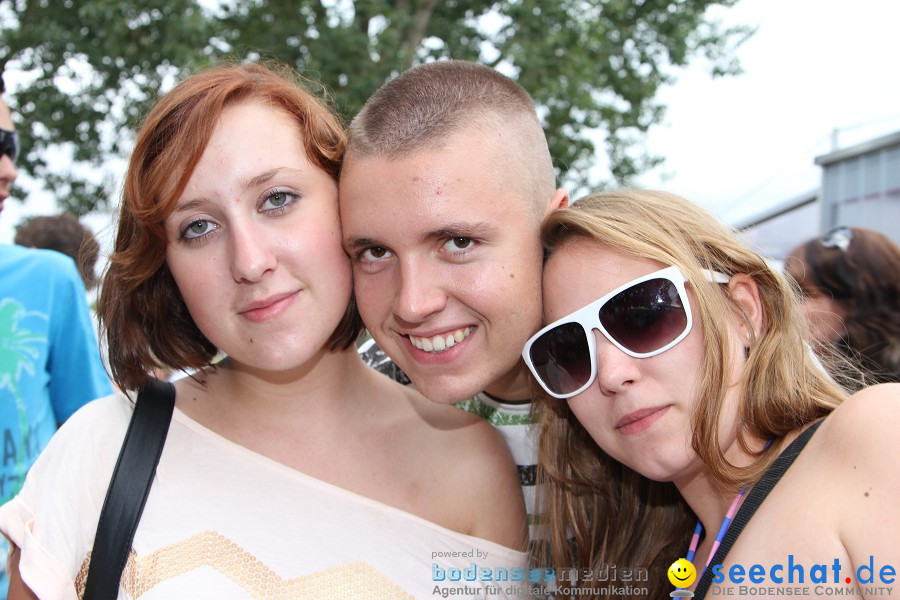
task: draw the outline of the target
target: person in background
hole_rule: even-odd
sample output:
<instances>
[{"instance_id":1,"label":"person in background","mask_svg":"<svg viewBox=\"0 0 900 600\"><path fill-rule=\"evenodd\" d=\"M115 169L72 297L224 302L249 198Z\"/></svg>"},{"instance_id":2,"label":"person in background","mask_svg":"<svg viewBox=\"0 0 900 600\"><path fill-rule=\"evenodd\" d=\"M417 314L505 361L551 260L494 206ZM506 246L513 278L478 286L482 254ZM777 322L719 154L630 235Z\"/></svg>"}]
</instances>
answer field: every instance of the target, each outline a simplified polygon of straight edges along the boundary
<instances>
[{"instance_id":1,"label":"person in background","mask_svg":"<svg viewBox=\"0 0 900 600\"><path fill-rule=\"evenodd\" d=\"M193 372L175 383L175 411L121 583L120 598L421 598L431 596L435 586L454 587L453 596L477 597L452 581L435 580L441 569L479 567L511 570L524 567L527 530L515 469L497 432L482 420L449 406L442 406L365 366L354 346L361 324L353 302L351 265L341 246L337 183L346 137L338 119L290 69L274 65L223 65L188 77L156 102L138 133L126 177L115 245L103 283L98 309L108 342L111 370L119 388L130 392L142 388L156 365ZM20 494L0 510L0 530L21 549L15 573L38 597L74 597L81 592L101 506L132 411L130 399L121 392L85 406L61 429L32 471Z\"/></svg>"},{"instance_id":2,"label":"person in background","mask_svg":"<svg viewBox=\"0 0 900 600\"><path fill-rule=\"evenodd\" d=\"M522 355L544 392L538 403L541 420L540 463L547 480L554 566L601 569L606 564L648 569L647 594L636 591L636 598L662 598L672 593L664 575L676 558L686 558L696 568L696 581L683 578L691 589L718 569L727 574L736 565L775 565L790 556L797 565L840 564L841 593L860 596L876 594L857 579L855 569L876 557L879 565L900 565L900 515L895 506L900 491L899 384L875 385L850 396L821 369L808 349L798 301L788 281L704 210L682 198L661 192L627 190L591 194L546 217L541 234L548 255L543 274L544 327L528 340ZM712 561L726 533L742 521L740 507L751 496L764 498L728 552ZM797 456L774 486L757 485L776 460ZM789 582L773 578L741 596L780 596ZM728 584L710 587L712 597L724 597L738 590ZM559 597L597 598L576 592Z\"/></svg>"},{"instance_id":3,"label":"person in background","mask_svg":"<svg viewBox=\"0 0 900 600\"><path fill-rule=\"evenodd\" d=\"M3 445L3 460L0 464L0 506L18 494L30 468L59 426L89 400L111 393L111 385L103 368L86 298L84 284L72 259L56 252L13 245L0 245L0 433ZM0 214L17 174L15 160L20 150L10 111L2 95L4 88L0 77ZM6 596L5 549L0 557L0 599Z\"/></svg>"},{"instance_id":4,"label":"person in background","mask_svg":"<svg viewBox=\"0 0 900 600\"><path fill-rule=\"evenodd\" d=\"M803 306L810 329L814 349L823 355L824 364L834 369L837 376L848 364L859 368L871 382L900 382L900 248L883 233L863 228L839 227L821 237L810 240L794 249L785 260L785 271L798 284L803 296ZM836 351L843 360L832 361L830 350Z\"/></svg>"},{"instance_id":5,"label":"person in background","mask_svg":"<svg viewBox=\"0 0 900 600\"><path fill-rule=\"evenodd\" d=\"M519 355L523 342L539 327L541 311L540 282L542 252L538 238L539 221L548 212L568 203L566 191L557 188L548 146L531 97L519 84L487 66L452 59L413 67L375 91L350 125L348 149L340 180L340 200L344 245L353 262L355 293L362 319L377 344L427 398L439 403L453 403L490 421L503 434L518 466L533 539L541 537L535 505L536 432L531 413L531 391L527 373Z\"/></svg>"},{"instance_id":6,"label":"person in background","mask_svg":"<svg viewBox=\"0 0 900 600\"><path fill-rule=\"evenodd\" d=\"M63 253L75 261L86 289L92 290L96 283L95 265L99 256L99 244L92 231L85 226L72 213L64 212L58 215L30 217L17 226L14 242L22 246L52 250Z\"/></svg>"}]
</instances>

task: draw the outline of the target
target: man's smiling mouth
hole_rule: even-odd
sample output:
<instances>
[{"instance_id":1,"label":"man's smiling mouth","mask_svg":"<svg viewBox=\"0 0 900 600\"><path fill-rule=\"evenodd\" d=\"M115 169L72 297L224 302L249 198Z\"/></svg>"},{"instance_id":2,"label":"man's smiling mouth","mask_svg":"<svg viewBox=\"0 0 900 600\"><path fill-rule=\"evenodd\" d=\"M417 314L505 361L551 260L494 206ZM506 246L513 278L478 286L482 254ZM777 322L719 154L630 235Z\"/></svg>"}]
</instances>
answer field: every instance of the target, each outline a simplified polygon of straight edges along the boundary
<instances>
[{"instance_id":1,"label":"man's smiling mouth","mask_svg":"<svg viewBox=\"0 0 900 600\"><path fill-rule=\"evenodd\" d=\"M409 335L408 337L411 343L418 349L430 352L440 352L450 348L467 338L474 328L470 326L465 328L459 329L449 333L428 338L416 337Z\"/></svg>"}]
</instances>

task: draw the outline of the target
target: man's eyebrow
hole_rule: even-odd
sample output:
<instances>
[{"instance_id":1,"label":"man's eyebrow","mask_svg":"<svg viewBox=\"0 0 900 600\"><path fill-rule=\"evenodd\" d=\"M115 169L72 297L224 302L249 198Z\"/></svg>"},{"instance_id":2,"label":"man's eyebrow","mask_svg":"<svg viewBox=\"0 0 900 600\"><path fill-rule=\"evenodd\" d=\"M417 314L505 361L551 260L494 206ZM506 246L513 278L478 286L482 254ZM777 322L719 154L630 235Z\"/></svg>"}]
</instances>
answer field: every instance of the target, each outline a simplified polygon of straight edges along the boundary
<instances>
[{"instance_id":1,"label":"man's eyebrow","mask_svg":"<svg viewBox=\"0 0 900 600\"><path fill-rule=\"evenodd\" d=\"M447 224L441 228L430 231L421 236L421 241L427 241L437 239L454 238L458 237L475 238L483 237L497 231L497 227L491 223L485 222L464 222L460 221Z\"/></svg>"},{"instance_id":2,"label":"man's eyebrow","mask_svg":"<svg viewBox=\"0 0 900 600\"><path fill-rule=\"evenodd\" d=\"M496 226L486 222L471 223L467 222L454 222L437 229L429 231L420 236L419 242L425 242L442 239L460 237L470 237L477 238L485 236L497 230ZM388 247L386 244L374 238L362 236L346 238L345 248L349 251L372 247Z\"/></svg>"},{"instance_id":3,"label":"man's eyebrow","mask_svg":"<svg viewBox=\"0 0 900 600\"><path fill-rule=\"evenodd\" d=\"M370 247L377 247L383 245L373 238L361 237L353 237L347 239L345 243L345 250L352 251Z\"/></svg>"}]
</instances>

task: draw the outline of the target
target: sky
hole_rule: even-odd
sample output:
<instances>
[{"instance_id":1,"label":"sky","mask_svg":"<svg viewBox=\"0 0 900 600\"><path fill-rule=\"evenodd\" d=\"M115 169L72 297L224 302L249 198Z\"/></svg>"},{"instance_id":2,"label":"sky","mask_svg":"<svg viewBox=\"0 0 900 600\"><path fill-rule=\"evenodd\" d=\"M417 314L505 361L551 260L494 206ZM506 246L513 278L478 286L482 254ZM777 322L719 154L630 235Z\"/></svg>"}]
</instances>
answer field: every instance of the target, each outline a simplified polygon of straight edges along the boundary
<instances>
[{"instance_id":1,"label":"sky","mask_svg":"<svg viewBox=\"0 0 900 600\"><path fill-rule=\"evenodd\" d=\"M663 166L639 178L638 185L672 191L702 204L723 221L733 226L760 212L818 187L821 171L813 162L816 156L900 130L900 38L896 31L900 18L900 1L891 0L741 0L733 7L715 11L713 15L728 24L746 24L758 27L757 33L736 51L744 71L740 76L712 79L703 59L676 73L677 81L663 89L659 98L669 107L664 121L650 130L647 142L650 152L666 157ZM27 215L53 213L57 208L40 196L22 204L10 198L0 217L0 243L11 243L15 225ZM85 220L100 237L103 248L110 248L112 234L109 215L91 215Z\"/></svg>"},{"instance_id":2,"label":"sky","mask_svg":"<svg viewBox=\"0 0 900 600\"><path fill-rule=\"evenodd\" d=\"M704 205L724 222L735 225L760 212L819 187L822 171L814 162L815 157L900 130L900 39L896 32L900 17L900 3L895 0L859 0L853 3L835 0L741 0L734 7L718 12L725 23L742 23L759 27L755 35L736 51L745 73L735 77L712 79L701 61L681 72L676 83L663 91L660 97L669 107L664 123L651 130L647 143L650 150L667 158L662 168L640 178L642 186L657 187L679 194Z\"/></svg>"}]
</instances>

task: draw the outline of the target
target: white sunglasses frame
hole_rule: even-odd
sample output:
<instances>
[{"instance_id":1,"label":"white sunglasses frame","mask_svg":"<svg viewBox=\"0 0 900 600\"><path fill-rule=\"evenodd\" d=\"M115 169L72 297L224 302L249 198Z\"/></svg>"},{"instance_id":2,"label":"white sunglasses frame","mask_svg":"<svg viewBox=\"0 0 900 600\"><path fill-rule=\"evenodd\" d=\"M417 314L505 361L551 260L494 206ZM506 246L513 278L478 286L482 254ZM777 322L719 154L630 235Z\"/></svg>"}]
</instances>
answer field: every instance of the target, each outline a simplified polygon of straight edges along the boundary
<instances>
[{"instance_id":1,"label":"white sunglasses frame","mask_svg":"<svg viewBox=\"0 0 900 600\"><path fill-rule=\"evenodd\" d=\"M582 393L592 385L597 375L596 340L592 330L598 329L604 337L620 350L629 356L636 358L648 358L662 353L672 348L686 337L692 329L693 318L688 296L685 287L687 278L678 267L671 266L635 279L620 286L600 298L544 327L528 339L522 351L522 357L535 379L548 394L557 399L567 399ZM661 348L645 353L639 353L628 349L612 337L606 330L600 320L599 311L609 300L628 288L653 279L664 279L674 284L681 298L686 316L686 325L683 332ZM530 351L534 343L547 332L561 325L575 322L581 326L587 340L590 355L591 373L586 383L573 392L559 394L550 390L539 376L530 356ZM728 283L732 278L720 272L703 269L702 274L711 282L722 284Z\"/></svg>"}]
</instances>

